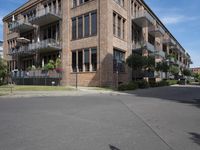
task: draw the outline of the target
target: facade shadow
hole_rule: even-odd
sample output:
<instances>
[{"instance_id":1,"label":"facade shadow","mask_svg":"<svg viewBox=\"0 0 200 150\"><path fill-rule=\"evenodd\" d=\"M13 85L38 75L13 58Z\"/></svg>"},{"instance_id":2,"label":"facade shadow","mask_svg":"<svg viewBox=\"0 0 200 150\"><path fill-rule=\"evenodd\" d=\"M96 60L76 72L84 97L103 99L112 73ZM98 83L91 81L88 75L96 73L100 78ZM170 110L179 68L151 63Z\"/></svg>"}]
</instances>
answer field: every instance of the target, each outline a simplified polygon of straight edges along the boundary
<instances>
[{"instance_id":1,"label":"facade shadow","mask_svg":"<svg viewBox=\"0 0 200 150\"><path fill-rule=\"evenodd\" d=\"M200 108L200 87L161 87L157 88L152 88L139 90L131 91L127 91L124 93L132 94L139 97L152 98L157 98L163 100L175 101L180 103L189 104L193 105L199 108Z\"/></svg>"}]
</instances>

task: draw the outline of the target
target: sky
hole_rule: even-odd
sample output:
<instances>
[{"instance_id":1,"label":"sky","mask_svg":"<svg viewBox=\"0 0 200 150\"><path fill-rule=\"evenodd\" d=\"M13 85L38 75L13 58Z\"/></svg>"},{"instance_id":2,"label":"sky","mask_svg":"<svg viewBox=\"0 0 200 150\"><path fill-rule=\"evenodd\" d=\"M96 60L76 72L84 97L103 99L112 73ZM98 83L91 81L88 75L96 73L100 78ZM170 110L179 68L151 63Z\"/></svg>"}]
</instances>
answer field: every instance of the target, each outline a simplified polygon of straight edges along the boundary
<instances>
[{"instance_id":1,"label":"sky","mask_svg":"<svg viewBox=\"0 0 200 150\"><path fill-rule=\"evenodd\" d=\"M200 4L200 0L145 0L145 1L154 12L161 20L164 24L179 42L187 51L191 56L193 63L192 67L200 67L200 9L199 11ZM0 0L0 40L3 40L3 27L2 18L10 12L12 11L27 1L28 0Z\"/></svg>"}]
</instances>

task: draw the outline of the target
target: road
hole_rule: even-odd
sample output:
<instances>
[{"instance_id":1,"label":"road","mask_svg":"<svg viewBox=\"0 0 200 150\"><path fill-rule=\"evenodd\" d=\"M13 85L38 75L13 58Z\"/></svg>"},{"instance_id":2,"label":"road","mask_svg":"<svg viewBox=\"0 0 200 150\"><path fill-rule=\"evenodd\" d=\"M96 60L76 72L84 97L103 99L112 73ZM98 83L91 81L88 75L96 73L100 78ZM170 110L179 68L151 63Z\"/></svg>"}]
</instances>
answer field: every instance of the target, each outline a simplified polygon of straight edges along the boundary
<instances>
[{"instance_id":1,"label":"road","mask_svg":"<svg viewBox=\"0 0 200 150\"><path fill-rule=\"evenodd\" d=\"M147 89L124 93L88 93L66 96L55 96L49 97L45 96L37 97L0 97L0 149L5 150L200 150L200 87L168 87Z\"/></svg>"}]
</instances>

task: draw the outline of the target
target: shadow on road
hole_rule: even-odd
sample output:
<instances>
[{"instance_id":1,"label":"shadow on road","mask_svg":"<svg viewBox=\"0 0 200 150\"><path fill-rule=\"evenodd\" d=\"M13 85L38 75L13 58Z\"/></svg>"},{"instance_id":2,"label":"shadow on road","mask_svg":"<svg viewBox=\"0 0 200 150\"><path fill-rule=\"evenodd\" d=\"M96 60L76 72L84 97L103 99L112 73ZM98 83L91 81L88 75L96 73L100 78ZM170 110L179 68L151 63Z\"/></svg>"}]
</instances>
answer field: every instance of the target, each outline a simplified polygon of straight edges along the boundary
<instances>
[{"instance_id":1,"label":"shadow on road","mask_svg":"<svg viewBox=\"0 0 200 150\"><path fill-rule=\"evenodd\" d=\"M110 150L120 150L120 149L114 146L110 145L109 144Z\"/></svg>"},{"instance_id":2,"label":"shadow on road","mask_svg":"<svg viewBox=\"0 0 200 150\"><path fill-rule=\"evenodd\" d=\"M191 132L192 133L188 133L193 137L189 138L195 143L199 145L200 145L200 134Z\"/></svg>"},{"instance_id":3,"label":"shadow on road","mask_svg":"<svg viewBox=\"0 0 200 150\"><path fill-rule=\"evenodd\" d=\"M190 104L195 106L199 108L200 108L200 87L196 87L182 86L177 86L175 87L165 87L153 88L141 90L131 91L126 92L124 93L132 94L139 97L157 98L162 100L166 100L175 101L181 103Z\"/></svg>"}]
</instances>

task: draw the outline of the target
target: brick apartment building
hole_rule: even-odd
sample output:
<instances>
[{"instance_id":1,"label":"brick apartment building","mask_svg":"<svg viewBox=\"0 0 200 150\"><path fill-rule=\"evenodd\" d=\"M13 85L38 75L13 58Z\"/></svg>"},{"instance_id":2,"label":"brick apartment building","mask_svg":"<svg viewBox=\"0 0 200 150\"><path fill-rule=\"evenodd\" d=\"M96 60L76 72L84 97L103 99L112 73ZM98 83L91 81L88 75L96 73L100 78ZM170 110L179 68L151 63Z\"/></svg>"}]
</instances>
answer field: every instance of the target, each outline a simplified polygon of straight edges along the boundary
<instances>
[{"instance_id":1,"label":"brick apartment building","mask_svg":"<svg viewBox=\"0 0 200 150\"><path fill-rule=\"evenodd\" d=\"M67 85L74 85L77 79L79 85L86 86L115 86L116 82L129 82L132 78L132 72L124 63L127 57L133 53L137 53L143 55L154 55L157 62L168 60L170 63L174 63L182 69L189 68L191 61L190 56L147 5L143 0L29 0L29 1L11 13L4 17L4 57L8 62L10 71L22 72L26 71L28 67L34 65L41 68L50 60L55 60L61 57L63 70L62 79L62 84ZM156 78L162 78L162 73L156 76ZM166 59L168 55L174 55L170 59ZM17 74L16 78L20 78L23 74ZM38 76L42 77L42 72L40 72Z\"/></svg>"},{"instance_id":2,"label":"brick apartment building","mask_svg":"<svg viewBox=\"0 0 200 150\"><path fill-rule=\"evenodd\" d=\"M191 71L194 73L200 74L200 67L196 67L198 68L191 68Z\"/></svg>"}]
</instances>

